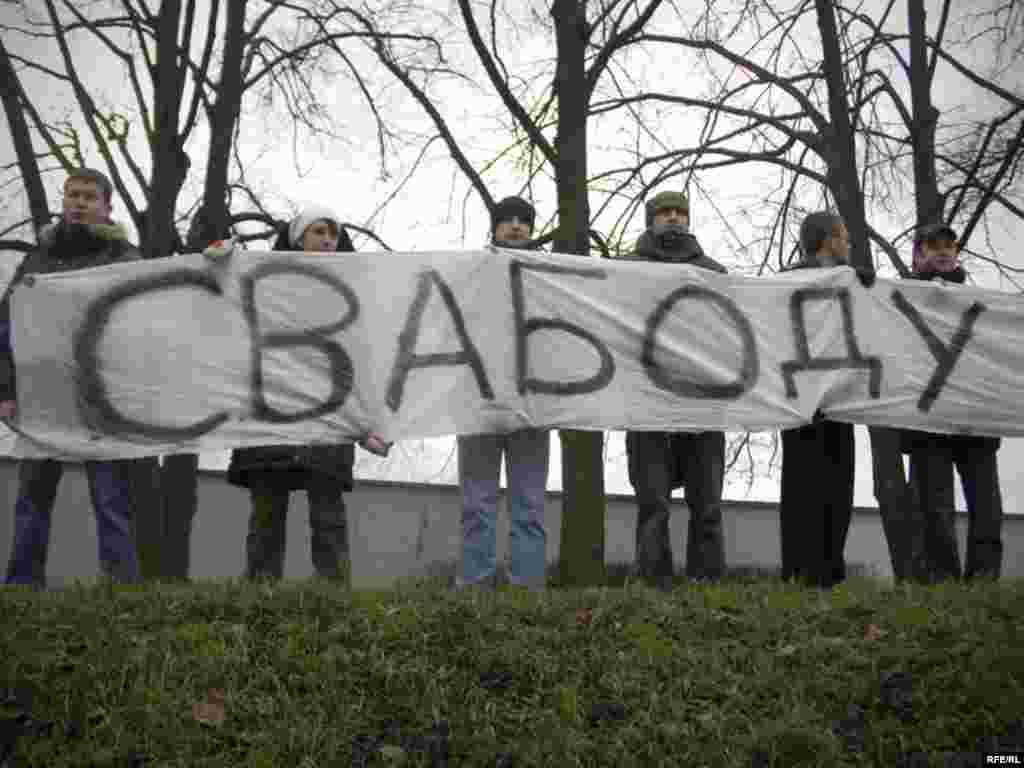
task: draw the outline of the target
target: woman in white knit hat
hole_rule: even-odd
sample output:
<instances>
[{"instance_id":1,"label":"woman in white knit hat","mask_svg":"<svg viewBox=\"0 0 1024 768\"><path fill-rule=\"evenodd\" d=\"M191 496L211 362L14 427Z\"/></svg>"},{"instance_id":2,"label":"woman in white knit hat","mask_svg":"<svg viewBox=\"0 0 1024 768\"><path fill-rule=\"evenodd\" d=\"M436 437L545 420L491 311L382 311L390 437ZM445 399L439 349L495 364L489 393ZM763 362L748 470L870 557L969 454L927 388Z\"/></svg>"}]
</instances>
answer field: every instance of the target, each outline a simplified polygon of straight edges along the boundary
<instances>
[{"instance_id":1,"label":"woman in white knit hat","mask_svg":"<svg viewBox=\"0 0 1024 768\"><path fill-rule=\"evenodd\" d=\"M290 492L305 489L308 500L313 564L318 577L347 579L349 568L349 552L346 511L342 493L353 488L354 447L352 443L332 445L304 446L265 446L241 448L233 451L227 475L229 482L250 489L252 508L246 542L246 578L282 578L284 560L286 521ZM306 208L283 229L273 246L274 251L319 252L352 252L355 248L336 215L329 208ZM359 444L374 453L385 454L390 446L372 433Z\"/></svg>"}]
</instances>

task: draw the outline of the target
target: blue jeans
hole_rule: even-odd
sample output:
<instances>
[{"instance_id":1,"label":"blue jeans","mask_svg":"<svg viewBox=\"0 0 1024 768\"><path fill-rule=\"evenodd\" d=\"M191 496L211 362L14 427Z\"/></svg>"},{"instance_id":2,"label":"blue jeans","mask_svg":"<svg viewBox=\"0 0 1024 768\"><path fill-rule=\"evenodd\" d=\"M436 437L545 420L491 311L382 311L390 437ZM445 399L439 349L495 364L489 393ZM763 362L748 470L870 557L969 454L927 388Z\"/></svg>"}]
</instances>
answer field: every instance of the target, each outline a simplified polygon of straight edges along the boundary
<instances>
[{"instance_id":1,"label":"blue jeans","mask_svg":"<svg viewBox=\"0 0 1024 768\"><path fill-rule=\"evenodd\" d=\"M457 437L460 484L463 500L462 523L462 558L456 584L460 586L493 582L496 571L496 511L502 453L505 454L510 516L510 583L541 588L545 582L546 554L546 532L544 526L544 507L549 455L549 434L547 430L527 429L505 434L461 436Z\"/></svg>"},{"instance_id":2,"label":"blue jeans","mask_svg":"<svg viewBox=\"0 0 1024 768\"><path fill-rule=\"evenodd\" d=\"M14 538L5 583L10 584L25 584L44 587L52 510L64 467L62 462L50 459L26 460L19 465L19 490L15 510ZM127 582L137 581L138 577L132 526L132 513L128 481L123 463L114 461L86 462L86 469L93 508L96 516L101 571L116 581Z\"/></svg>"}]
</instances>

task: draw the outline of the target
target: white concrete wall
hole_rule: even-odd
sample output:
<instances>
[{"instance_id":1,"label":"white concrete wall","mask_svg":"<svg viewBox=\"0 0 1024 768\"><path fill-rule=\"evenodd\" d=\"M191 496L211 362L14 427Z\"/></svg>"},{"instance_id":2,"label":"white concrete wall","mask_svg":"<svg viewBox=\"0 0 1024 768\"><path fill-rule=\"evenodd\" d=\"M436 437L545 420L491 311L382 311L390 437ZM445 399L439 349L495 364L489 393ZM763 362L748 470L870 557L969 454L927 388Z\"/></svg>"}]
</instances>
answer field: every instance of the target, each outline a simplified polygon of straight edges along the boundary
<instances>
[{"instance_id":1,"label":"white concrete wall","mask_svg":"<svg viewBox=\"0 0 1024 768\"><path fill-rule=\"evenodd\" d=\"M364 586L385 586L397 578L420 573L431 564L458 559L460 504L457 487L358 480L356 491L345 495L349 513L353 584ZM220 473L202 472L199 490L200 509L192 531L192 577L197 578L235 577L242 573L249 500L246 492L227 484ZM79 578L90 579L98 575L96 530L84 474L80 465L68 465L58 496L52 522L47 581L55 587ZM727 502L724 509L727 561L730 566L778 567L780 555L777 506L762 502ZM862 565L879 576L891 578L889 555L876 509L855 509L846 550L848 564ZM632 562L634 555L635 502L631 496L609 495L606 525L606 562ZM298 492L293 495L287 531L286 579L312 576L306 496ZM13 511L17 487L16 462L0 459L0 568L6 570L13 532ZM1024 576L1024 516L1007 516L1004 526L1004 575L1018 578ZM547 494L548 562L557 561L560 543L561 493ZM678 501L671 522L672 546L679 569L684 565L687 513L685 504ZM502 504L499 520L498 557L502 560L507 549L507 521ZM960 517L960 538L962 551L967 519Z\"/></svg>"}]
</instances>

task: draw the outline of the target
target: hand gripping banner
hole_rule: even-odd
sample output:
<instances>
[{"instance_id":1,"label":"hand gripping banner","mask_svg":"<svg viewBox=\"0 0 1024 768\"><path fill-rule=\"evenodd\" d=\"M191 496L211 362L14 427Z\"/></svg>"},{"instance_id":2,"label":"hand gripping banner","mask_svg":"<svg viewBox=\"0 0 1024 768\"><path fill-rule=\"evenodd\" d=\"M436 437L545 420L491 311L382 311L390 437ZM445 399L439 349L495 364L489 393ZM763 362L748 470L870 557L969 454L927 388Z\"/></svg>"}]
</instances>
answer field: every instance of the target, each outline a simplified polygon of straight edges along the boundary
<instances>
[{"instance_id":1,"label":"hand gripping banner","mask_svg":"<svg viewBox=\"0 0 1024 768\"><path fill-rule=\"evenodd\" d=\"M112 458L272 444L342 443L374 430L388 440L517 430L526 427L659 430L770 430L808 424L817 412L833 420L952 433L1024 436L1024 299L1015 295L939 283L879 280L866 290L850 268L810 269L757 278L718 274L688 266L493 249L474 251L320 254L236 253L227 264L209 264L199 254L35 277L16 286L12 299L12 335L19 393L17 455L71 458Z\"/></svg>"}]
</instances>

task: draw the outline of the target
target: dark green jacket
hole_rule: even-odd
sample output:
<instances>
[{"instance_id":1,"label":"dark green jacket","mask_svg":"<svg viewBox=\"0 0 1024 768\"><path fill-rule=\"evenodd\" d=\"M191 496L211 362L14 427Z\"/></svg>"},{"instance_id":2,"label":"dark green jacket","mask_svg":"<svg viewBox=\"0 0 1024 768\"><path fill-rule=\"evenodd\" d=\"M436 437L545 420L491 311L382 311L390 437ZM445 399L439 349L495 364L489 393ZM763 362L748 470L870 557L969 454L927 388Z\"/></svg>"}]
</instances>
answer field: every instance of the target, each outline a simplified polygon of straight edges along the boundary
<instances>
[{"instance_id":1,"label":"dark green jacket","mask_svg":"<svg viewBox=\"0 0 1024 768\"><path fill-rule=\"evenodd\" d=\"M682 248L676 251L668 252L663 250L657 246L652 232L648 228L638 240L634 251L621 259L632 260L657 261L661 262L687 264L722 273L727 273L726 267L705 254L695 236L689 233L685 236Z\"/></svg>"}]
</instances>

